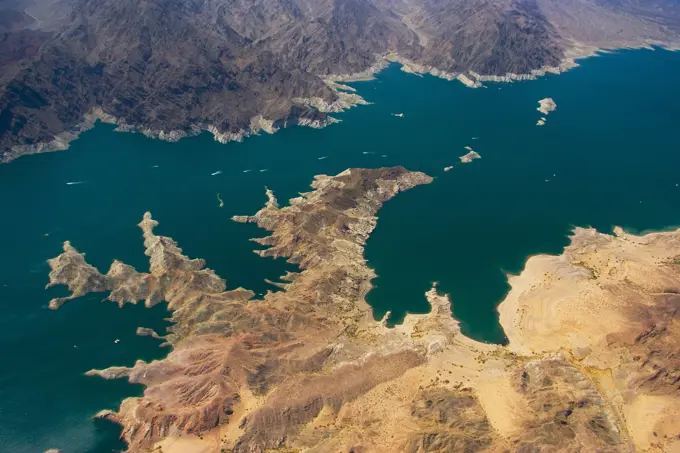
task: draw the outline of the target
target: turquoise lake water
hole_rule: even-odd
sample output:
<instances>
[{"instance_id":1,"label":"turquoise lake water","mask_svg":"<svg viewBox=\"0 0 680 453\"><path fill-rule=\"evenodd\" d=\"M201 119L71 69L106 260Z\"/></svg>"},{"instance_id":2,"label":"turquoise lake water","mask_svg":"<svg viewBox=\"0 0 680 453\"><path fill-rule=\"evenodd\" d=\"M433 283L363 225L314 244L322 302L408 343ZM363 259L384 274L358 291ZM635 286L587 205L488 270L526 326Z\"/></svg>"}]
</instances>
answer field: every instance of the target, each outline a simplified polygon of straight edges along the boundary
<instances>
[{"instance_id":1,"label":"turquoise lake water","mask_svg":"<svg viewBox=\"0 0 680 453\"><path fill-rule=\"evenodd\" d=\"M347 168L401 165L435 176L435 183L400 194L380 211L378 225L365 250L368 261L379 275L368 297L378 319L391 309L393 322L400 322L406 312L426 312L429 308L423 294L437 280L440 291L451 294L454 314L466 334L483 342L505 342L495 308L508 290L505 273L518 273L529 255L561 252L572 226L593 226L605 232L617 224L634 231L680 226L680 89L680 54L658 50L614 53L587 60L569 73L516 84L488 84L488 88L472 90L457 82L405 74L392 65L375 80L354 85L371 104L338 115L344 122L322 130L293 128L224 146L205 135L172 143L151 140L140 135L116 133L103 124L82 135L67 151L26 157L0 167L0 311L0 443L4 452L25 453L60 447L65 453L106 452L123 448L116 425L89 419L100 409L116 407L122 399L143 390L126 382L83 377L87 370L162 357L167 352L152 338L134 336L138 325L163 330L167 313L161 304L150 310L139 306L118 307L97 294L72 301L56 312L46 309L50 298L65 294L65 288L44 289L49 271L46 260L60 253L62 241L68 240L104 273L114 258L148 271L138 223L147 209L160 223L157 233L173 237L190 257L202 257L232 287L243 286L261 293L270 288L264 282L295 268L282 261L256 257L250 238L264 234L255 227L229 221L233 214L254 214L265 202L264 185L272 188L281 202L308 188L314 174L335 174ZM536 127L538 99L552 96L558 105L543 127ZM468 145L483 157L463 166L458 160ZM225 207L220 208L216 196L219 191ZM404 113L403 119L389 114Z\"/></svg>"}]
</instances>

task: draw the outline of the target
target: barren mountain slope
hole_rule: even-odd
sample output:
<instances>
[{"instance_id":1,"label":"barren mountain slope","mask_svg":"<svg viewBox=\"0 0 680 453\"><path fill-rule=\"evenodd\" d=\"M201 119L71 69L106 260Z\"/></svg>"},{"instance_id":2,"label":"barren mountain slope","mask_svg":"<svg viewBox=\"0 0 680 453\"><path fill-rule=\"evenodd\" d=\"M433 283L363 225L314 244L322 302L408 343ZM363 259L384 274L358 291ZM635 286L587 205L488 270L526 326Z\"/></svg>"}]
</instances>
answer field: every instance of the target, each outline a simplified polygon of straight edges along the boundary
<instances>
[{"instance_id":1,"label":"barren mountain slope","mask_svg":"<svg viewBox=\"0 0 680 453\"><path fill-rule=\"evenodd\" d=\"M317 176L312 190L281 208L270 190L266 206L253 216L234 217L235 221L255 223L273 234L255 241L269 248L257 252L264 257L285 257L302 270L282 277L281 290L254 301L252 292L244 289L226 290L225 282L199 260L185 257L172 239L155 235L156 223L147 212L141 224L151 273L141 273L116 260L106 275L86 263L83 256L66 242L63 254L51 260L50 285L67 284L73 295L50 302L51 309L89 292L109 292L107 299L121 304L145 301L147 306L166 300L174 323L166 339L173 349L164 360L88 372L104 378L126 378L147 387L142 397L125 399L118 411L105 410L98 415L121 424L130 452L162 451L166 453L219 452L409 452L665 452L680 447L679 348L680 231L637 236L600 234L590 230L578 230L563 255L531 257L521 275L511 278L512 290L500 307L502 323L511 342L508 347L478 343L462 335L448 299L433 288L426 294L433 310L427 315L408 315L403 324L391 329L373 319L364 298L375 275L362 258L365 241L375 226L377 209L397 193L433 181L427 176L398 167L373 170L350 169L334 177Z\"/></svg>"},{"instance_id":2,"label":"barren mountain slope","mask_svg":"<svg viewBox=\"0 0 680 453\"><path fill-rule=\"evenodd\" d=\"M326 0L318 2L307 0L117 0L1 0L0 35L0 161L7 162L23 154L63 148L96 118L117 122L123 130L134 130L171 141L207 129L224 142L264 129L270 131L291 122L321 127L331 122L323 113L309 108L310 103L295 104L294 99L317 98L331 104L339 96L321 77L361 72L372 67L388 54L430 70L455 75L469 71L484 75L522 74L560 64L565 58L590 54L598 48L660 44L674 46L679 42L680 9L673 0L656 0L652 4L625 0Z\"/></svg>"},{"instance_id":3,"label":"barren mountain slope","mask_svg":"<svg viewBox=\"0 0 680 453\"><path fill-rule=\"evenodd\" d=\"M144 2L83 0L72 15L72 23L46 45L30 64L5 87L2 99L4 109L0 117L5 133L2 138L4 147L12 146L17 136L29 137L34 141L44 141L81 121L85 112L97 107L135 127L157 131L185 130L193 126L205 128L212 125L219 131L231 132L248 127L252 117L260 114L269 118L284 119L291 111L293 98L314 94L332 100L333 94L319 79L294 67L290 69L271 51L248 52L248 40L231 29L220 15L214 15L196 1L161 0Z\"/></svg>"}]
</instances>

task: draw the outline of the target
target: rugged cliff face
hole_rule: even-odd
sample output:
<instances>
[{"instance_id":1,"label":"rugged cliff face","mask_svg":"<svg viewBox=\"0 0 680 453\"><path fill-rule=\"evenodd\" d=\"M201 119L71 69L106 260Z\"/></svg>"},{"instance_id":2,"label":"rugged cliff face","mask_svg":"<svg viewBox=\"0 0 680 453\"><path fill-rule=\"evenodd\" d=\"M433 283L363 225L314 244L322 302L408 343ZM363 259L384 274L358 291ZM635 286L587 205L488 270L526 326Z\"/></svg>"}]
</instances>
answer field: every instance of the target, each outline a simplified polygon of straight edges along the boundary
<instances>
[{"instance_id":1,"label":"rugged cliff face","mask_svg":"<svg viewBox=\"0 0 680 453\"><path fill-rule=\"evenodd\" d=\"M639 46L651 43L677 45L680 13L674 2L661 0L652 6L629 2L614 2L531 0L334 0L315 2L307 0L257 0L252 2L219 0L33 0L3 0L0 4L0 160L6 162L26 153L65 148L77 132L89 126L91 118L83 123L86 113L101 112L97 117L119 123L122 130L139 130L150 136L172 140L207 129L223 142L260 130L252 127L253 118L263 118L279 127L291 122L321 126L329 122L324 114L306 104L297 104L293 99L317 98L331 104L338 95L321 77L362 72L374 66L379 56L390 54L433 71L456 75L469 71L483 75L522 74L559 64L564 58L587 54L599 47Z\"/></svg>"},{"instance_id":2,"label":"rugged cliff face","mask_svg":"<svg viewBox=\"0 0 680 453\"><path fill-rule=\"evenodd\" d=\"M442 0L427 0L422 7L406 16L410 25L420 33L424 46L417 62L451 73L470 71L486 75L504 75L508 73L524 74L545 66L557 66L564 57L564 46L554 28L547 20L534 0L509 1L463 0L450 1Z\"/></svg>"},{"instance_id":3,"label":"rugged cliff face","mask_svg":"<svg viewBox=\"0 0 680 453\"><path fill-rule=\"evenodd\" d=\"M238 222L253 222L272 234L254 241L269 248L257 252L264 257L284 257L300 266L300 272L287 274L278 285L283 289L258 300L246 289L227 290L223 281L199 259L185 257L172 239L155 235L156 223L147 212L140 224L151 268L147 275L115 260L107 274L100 274L67 242L61 255L51 260L50 285L67 284L73 295L50 302L51 309L88 292L109 292L107 299L122 304L144 301L147 306L166 300L174 323L165 339L173 349L164 360L87 372L105 378L124 378L147 387L142 397L126 399L118 411L102 411L99 416L121 424L130 452L158 451L183 453L204 451L259 452L459 452L544 451L591 452L671 451L680 445L678 380L680 376L677 289L680 283L680 230L638 237L622 234L610 236L579 229L563 255L531 257L521 275L511 278L512 290L499 309L510 343L507 347L478 343L463 336L451 313L450 300L432 288L426 295L433 309L427 315L408 315L403 324L391 329L373 319L364 298L374 274L362 258L365 241L375 226L378 207L398 193L432 181L431 177L397 167L373 170L351 169L333 177L317 176L310 191L281 208L270 190L266 206L253 216L236 216ZM155 335L147 329L139 329L141 335Z\"/></svg>"}]
</instances>

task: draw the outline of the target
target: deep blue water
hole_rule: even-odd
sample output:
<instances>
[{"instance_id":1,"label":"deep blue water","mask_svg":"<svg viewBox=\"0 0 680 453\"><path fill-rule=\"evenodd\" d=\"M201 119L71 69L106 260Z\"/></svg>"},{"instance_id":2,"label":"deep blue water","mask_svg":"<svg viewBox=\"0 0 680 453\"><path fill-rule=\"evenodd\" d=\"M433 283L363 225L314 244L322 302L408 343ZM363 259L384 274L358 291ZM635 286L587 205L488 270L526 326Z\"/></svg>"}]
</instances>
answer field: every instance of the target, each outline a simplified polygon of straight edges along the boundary
<instances>
[{"instance_id":1,"label":"deep blue water","mask_svg":"<svg viewBox=\"0 0 680 453\"><path fill-rule=\"evenodd\" d=\"M353 84L372 105L359 107L338 116L343 122L322 130L294 128L224 146L205 135L169 144L134 134L116 133L103 124L82 135L67 151L26 157L0 167L0 311L0 442L3 451L26 453L61 447L65 452L108 452L121 447L116 426L89 420L101 408L116 408L122 398L140 393L142 389L122 382L83 377L87 370L162 357L166 352L155 339L134 336L137 326L153 327L162 332L167 314L162 304L150 309L100 302L104 295L93 295L72 301L56 312L46 309L49 298L65 294L65 288L44 289L48 272L46 260L60 253L62 241L68 240L104 273L114 257L145 271L149 269L137 224L148 209L160 223L157 233L173 237L190 257L203 257L232 287L243 286L260 293L269 289L263 280L276 278L292 267L282 261L257 258L249 238L263 234L253 226L230 222L232 214L253 214L265 202L264 185L274 190L281 201L307 190L314 174L335 174L349 167L399 165L435 176L435 183L399 195L380 210L378 226L367 244L366 258L379 275L368 297L378 319L391 309L393 322L400 322L406 312L428 311L424 293L435 280L452 297L454 314L467 334L481 341L504 342L495 308L507 291L505 272L518 273L530 254L560 252L573 225L592 226L607 232L616 224L635 231L680 226L680 87L676 80L680 67L680 54L658 50L615 53L589 59L567 74L512 84L488 84L488 88L471 90L456 82L405 74L393 65L373 81ZM543 127L536 127L538 99L553 97L558 106ZM483 158L462 166L458 160L469 144ZM218 191L226 205L219 209Z\"/></svg>"}]
</instances>

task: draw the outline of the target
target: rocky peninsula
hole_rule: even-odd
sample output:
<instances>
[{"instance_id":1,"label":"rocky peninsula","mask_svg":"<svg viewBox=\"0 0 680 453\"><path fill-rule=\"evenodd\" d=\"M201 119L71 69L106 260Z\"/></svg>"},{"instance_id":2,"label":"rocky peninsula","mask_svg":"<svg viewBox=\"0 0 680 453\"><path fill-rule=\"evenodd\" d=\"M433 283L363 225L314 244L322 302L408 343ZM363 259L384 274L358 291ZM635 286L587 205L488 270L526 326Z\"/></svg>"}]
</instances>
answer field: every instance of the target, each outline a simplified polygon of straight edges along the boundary
<instances>
[{"instance_id":1,"label":"rocky peninsula","mask_svg":"<svg viewBox=\"0 0 680 453\"><path fill-rule=\"evenodd\" d=\"M265 206L253 216L237 216L233 220L255 224L272 234L253 241L268 248L255 252L264 257L284 257L301 270L281 276L280 290L258 299L246 288L231 289L200 259L187 258L172 239L155 234L157 223L148 212L140 224L151 271L144 274L116 260L105 275L98 271L68 242L62 254L50 261L50 285L66 284L73 295L51 301L51 309L90 292L108 292L107 299L121 305L143 301L147 307L166 301L173 325L163 337L173 349L164 360L87 372L105 378L124 378L147 387L142 397L126 399L117 411L103 410L98 416L119 423L130 452L198 453L204 451L252 452L323 452L562 451L671 451L680 443L677 386L679 372L680 230L635 237L618 230L615 237L578 228L563 255L532 257L521 274L510 278L512 289L498 310L509 341L507 346L482 344L465 337L451 314L451 300L434 287L426 293L432 311L424 315L408 315L403 324L388 329L385 321L375 321L364 299L376 274L366 264L363 245L376 224L378 208L401 191L432 182L430 176L396 167L370 170L353 168L334 176L316 176L311 190L282 207L269 189ZM155 332L142 328L137 333L153 336Z\"/></svg>"}]
</instances>

